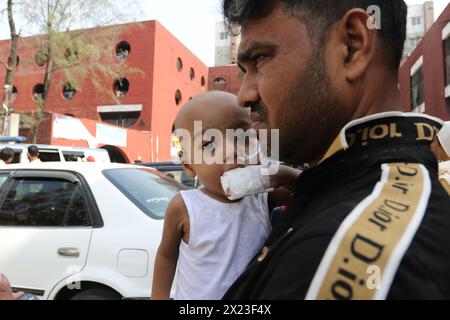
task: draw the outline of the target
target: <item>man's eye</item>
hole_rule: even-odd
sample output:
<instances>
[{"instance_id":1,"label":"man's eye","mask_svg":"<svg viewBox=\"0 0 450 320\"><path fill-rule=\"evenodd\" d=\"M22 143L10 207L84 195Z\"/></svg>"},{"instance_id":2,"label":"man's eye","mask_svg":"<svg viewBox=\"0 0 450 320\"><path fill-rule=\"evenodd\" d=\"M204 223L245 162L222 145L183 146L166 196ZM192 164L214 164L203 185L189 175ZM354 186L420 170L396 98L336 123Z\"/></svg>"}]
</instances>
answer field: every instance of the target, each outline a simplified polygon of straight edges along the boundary
<instances>
[{"instance_id":1,"label":"man's eye","mask_svg":"<svg viewBox=\"0 0 450 320\"><path fill-rule=\"evenodd\" d=\"M259 54L261 55L257 55L252 59L254 60L256 65L260 64L266 57L265 55Z\"/></svg>"}]
</instances>

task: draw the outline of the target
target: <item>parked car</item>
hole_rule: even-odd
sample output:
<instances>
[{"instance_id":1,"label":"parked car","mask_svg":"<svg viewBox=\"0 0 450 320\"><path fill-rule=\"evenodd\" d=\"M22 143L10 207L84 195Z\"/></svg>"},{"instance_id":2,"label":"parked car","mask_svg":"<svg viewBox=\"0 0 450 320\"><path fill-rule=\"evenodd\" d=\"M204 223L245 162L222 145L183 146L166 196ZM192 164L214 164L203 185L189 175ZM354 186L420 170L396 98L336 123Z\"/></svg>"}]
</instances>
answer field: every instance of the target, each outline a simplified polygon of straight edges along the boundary
<instances>
[{"instance_id":1,"label":"parked car","mask_svg":"<svg viewBox=\"0 0 450 320\"><path fill-rule=\"evenodd\" d=\"M14 289L34 294L43 299L118 299L150 296L154 261L162 234L165 210L172 197L185 187L153 169L129 165L105 163L61 163L18 164L0 168L0 271L8 276Z\"/></svg>"},{"instance_id":2,"label":"parked car","mask_svg":"<svg viewBox=\"0 0 450 320\"><path fill-rule=\"evenodd\" d=\"M103 149L76 147L46 145L45 145L37 145L40 154L39 157L42 162L72 162L83 161L92 156L96 162L104 162L109 163L111 162L109 154L107 150ZM15 155L13 163L29 163L27 156L29 144L0 144L0 149L8 147L15 151Z\"/></svg>"},{"instance_id":3,"label":"parked car","mask_svg":"<svg viewBox=\"0 0 450 320\"><path fill-rule=\"evenodd\" d=\"M152 167L174 179L190 188L196 188L200 187L200 182L198 179L194 179L190 177L184 172L182 168L181 163L171 162L158 162L154 163L143 163L139 165L148 167Z\"/></svg>"}]
</instances>

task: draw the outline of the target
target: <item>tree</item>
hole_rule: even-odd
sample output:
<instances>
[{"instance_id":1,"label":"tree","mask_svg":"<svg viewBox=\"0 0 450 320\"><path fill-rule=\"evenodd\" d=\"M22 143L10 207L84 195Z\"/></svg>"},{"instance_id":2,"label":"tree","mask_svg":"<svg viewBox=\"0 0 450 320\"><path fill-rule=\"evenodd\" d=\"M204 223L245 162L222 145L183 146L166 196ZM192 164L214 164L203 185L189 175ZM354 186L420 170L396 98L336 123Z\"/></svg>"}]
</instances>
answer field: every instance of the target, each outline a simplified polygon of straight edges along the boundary
<instances>
[{"instance_id":1,"label":"tree","mask_svg":"<svg viewBox=\"0 0 450 320\"><path fill-rule=\"evenodd\" d=\"M71 98L77 92L81 91L85 82L90 82L98 95L106 94L119 101L110 89L111 79L122 79L125 74L142 73L139 69L129 67L125 60L118 64L112 53L111 44L115 45L119 40L119 36L125 32L124 28L117 24L122 22L129 21L132 13L136 17L140 15L140 9L135 1L120 1L121 8L117 7L120 2L113 0L30 0L24 4L23 14L29 26L38 28L43 34L33 38L33 46L37 51L36 62L45 66L45 71L40 92L35 93L34 97L38 107L31 115L22 117L22 121L31 128L33 135L33 143L36 143L39 125L44 117L50 91L55 87L55 81L58 88L64 88L67 93L67 98ZM98 27L110 26L99 31ZM128 8L124 12L123 8Z\"/></svg>"},{"instance_id":2,"label":"tree","mask_svg":"<svg viewBox=\"0 0 450 320\"><path fill-rule=\"evenodd\" d=\"M12 111L11 104L11 96L13 92L13 80L14 72L16 68L18 62L17 55L17 51L18 41L20 36L17 32L13 12L13 0L7 0L7 6L6 10L8 18L10 29L11 41L10 50L7 63L0 61L2 65L6 68L6 72L4 90L2 105L2 108L0 108L0 130L1 135L6 135L6 128L7 130L6 122L7 118Z\"/></svg>"}]
</instances>

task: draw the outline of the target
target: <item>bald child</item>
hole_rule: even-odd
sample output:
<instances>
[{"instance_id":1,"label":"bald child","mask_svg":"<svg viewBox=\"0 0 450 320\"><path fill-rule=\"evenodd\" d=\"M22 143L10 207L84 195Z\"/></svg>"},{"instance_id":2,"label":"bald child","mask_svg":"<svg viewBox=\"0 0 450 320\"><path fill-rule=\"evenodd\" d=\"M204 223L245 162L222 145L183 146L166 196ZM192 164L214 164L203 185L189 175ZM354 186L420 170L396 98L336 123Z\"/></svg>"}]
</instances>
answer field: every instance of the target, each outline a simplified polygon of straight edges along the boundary
<instances>
[{"instance_id":1,"label":"bald child","mask_svg":"<svg viewBox=\"0 0 450 320\"><path fill-rule=\"evenodd\" d=\"M203 129L214 129L225 137L227 129L248 131L253 125L248 111L238 106L236 96L223 92L210 92L196 97L186 104L176 117L174 124L175 133L182 129L190 133L188 142L182 141L183 149L180 153L183 168L190 177L198 177L203 187L197 190L182 191L173 198L166 211L163 235L155 262L152 290L152 299L169 299L176 272L175 300L219 300L245 269L249 262L261 249L270 231L269 215L274 202L287 200L291 194L280 188L272 193L262 193L248 196L236 201L230 201L225 193L221 184L221 178L225 172L242 166L236 158L231 161L226 161L225 143L204 135L199 140L196 136L195 123L201 121ZM290 184L295 181L300 172L282 165L277 174L270 179L272 188ZM206 152L211 155L223 154L223 161L218 163L193 162L195 152Z\"/></svg>"}]
</instances>

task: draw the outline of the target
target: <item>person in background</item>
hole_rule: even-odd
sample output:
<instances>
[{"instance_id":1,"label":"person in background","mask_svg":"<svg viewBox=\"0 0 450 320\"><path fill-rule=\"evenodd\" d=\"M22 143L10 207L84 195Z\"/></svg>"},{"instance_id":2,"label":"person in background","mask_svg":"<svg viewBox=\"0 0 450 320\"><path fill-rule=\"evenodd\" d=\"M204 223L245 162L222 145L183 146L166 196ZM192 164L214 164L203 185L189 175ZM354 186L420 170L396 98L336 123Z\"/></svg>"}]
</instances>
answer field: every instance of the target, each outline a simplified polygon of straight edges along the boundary
<instances>
[{"instance_id":1,"label":"person in background","mask_svg":"<svg viewBox=\"0 0 450 320\"><path fill-rule=\"evenodd\" d=\"M25 293L21 292L14 293L10 284L9 281L6 276L0 273L0 301L3 300L15 300L23 296L24 294Z\"/></svg>"},{"instance_id":2,"label":"person in background","mask_svg":"<svg viewBox=\"0 0 450 320\"><path fill-rule=\"evenodd\" d=\"M6 147L0 151L0 166L3 165L11 164L13 162L14 158L14 150L8 147Z\"/></svg>"},{"instance_id":3,"label":"person in background","mask_svg":"<svg viewBox=\"0 0 450 320\"><path fill-rule=\"evenodd\" d=\"M437 158L439 162L439 178L445 189L450 195L450 121L444 123L444 125L438 134L437 138L432 145L432 149Z\"/></svg>"},{"instance_id":4,"label":"person in background","mask_svg":"<svg viewBox=\"0 0 450 320\"><path fill-rule=\"evenodd\" d=\"M28 151L27 156L29 160L30 163L40 163L41 161L39 158L39 150L37 146L33 145L29 147L28 146Z\"/></svg>"}]
</instances>

